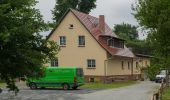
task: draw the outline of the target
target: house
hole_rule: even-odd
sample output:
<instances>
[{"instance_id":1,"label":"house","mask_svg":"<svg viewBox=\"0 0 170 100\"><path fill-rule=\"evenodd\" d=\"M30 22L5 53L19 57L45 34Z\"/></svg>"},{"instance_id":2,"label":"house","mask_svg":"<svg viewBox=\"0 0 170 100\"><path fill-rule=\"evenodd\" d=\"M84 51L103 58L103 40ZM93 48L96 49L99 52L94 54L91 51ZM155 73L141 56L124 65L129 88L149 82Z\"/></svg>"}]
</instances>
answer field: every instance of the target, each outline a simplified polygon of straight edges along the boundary
<instances>
[{"instance_id":1,"label":"house","mask_svg":"<svg viewBox=\"0 0 170 100\"><path fill-rule=\"evenodd\" d=\"M59 23L56 28L54 28L47 38L47 39L55 41L60 45L61 49L61 50L58 55L57 54L58 58L59 59L53 60L48 64L46 65L51 66L75 66L82 67L84 71L86 81L94 82L95 81L99 81L104 82L109 81L113 81L117 79L121 79L125 80L130 79L135 79L139 78L140 74L139 68L134 67L136 63L133 62L135 56L124 44L124 40L121 39L117 37L115 33L114 34L112 30L105 22L105 20L104 15L100 15L99 18L94 17L90 15L77 11L73 9L69 9L64 15L59 22Z\"/></svg>"},{"instance_id":2,"label":"house","mask_svg":"<svg viewBox=\"0 0 170 100\"><path fill-rule=\"evenodd\" d=\"M151 66L150 65L150 60L151 56L149 55L139 54L135 54L134 63L137 63L135 64L137 69L141 69L137 71L140 71L138 72L133 72L136 73L140 73L140 74L139 78L143 80L146 80L148 78L147 75L147 67Z\"/></svg>"}]
</instances>

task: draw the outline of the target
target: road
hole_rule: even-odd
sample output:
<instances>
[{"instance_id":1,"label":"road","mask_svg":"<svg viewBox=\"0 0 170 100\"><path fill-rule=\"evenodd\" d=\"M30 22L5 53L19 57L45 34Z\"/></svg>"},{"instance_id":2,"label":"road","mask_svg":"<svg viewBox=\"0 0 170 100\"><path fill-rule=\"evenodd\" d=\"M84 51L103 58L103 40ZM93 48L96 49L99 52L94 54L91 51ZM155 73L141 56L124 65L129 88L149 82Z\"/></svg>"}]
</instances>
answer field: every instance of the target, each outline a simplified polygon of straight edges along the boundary
<instances>
[{"instance_id":1,"label":"road","mask_svg":"<svg viewBox=\"0 0 170 100\"><path fill-rule=\"evenodd\" d=\"M153 82L145 81L146 82L141 82L137 84L125 87L114 89L97 90L89 89L71 90L66 91L59 89L46 89L30 90L29 88L25 87L20 87L21 90L20 91L17 97L13 97L13 94L9 93L6 92L8 91L4 91L4 92L0 94L0 100L150 100L154 90L160 85ZM9 99L10 98L12 99Z\"/></svg>"}]
</instances>

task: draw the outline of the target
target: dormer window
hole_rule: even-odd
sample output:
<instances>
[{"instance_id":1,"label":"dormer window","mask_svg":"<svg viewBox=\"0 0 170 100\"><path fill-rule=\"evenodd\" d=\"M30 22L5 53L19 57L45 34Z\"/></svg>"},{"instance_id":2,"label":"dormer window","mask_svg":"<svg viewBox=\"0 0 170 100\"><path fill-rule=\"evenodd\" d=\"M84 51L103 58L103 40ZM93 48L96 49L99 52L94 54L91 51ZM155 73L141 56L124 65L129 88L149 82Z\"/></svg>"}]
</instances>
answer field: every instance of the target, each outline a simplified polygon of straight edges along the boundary
<instances>
[{"instance_id":1,"label":"dormer window","mask_svg":"<svg viewBox=\"0 0 170 100\"><path fill-rule=\"evenodd\" d=\"M124 41L116 39L110 39L108 42L108 44L110 47L123 48L124 48Z\"/></svg>"}]
</instances>

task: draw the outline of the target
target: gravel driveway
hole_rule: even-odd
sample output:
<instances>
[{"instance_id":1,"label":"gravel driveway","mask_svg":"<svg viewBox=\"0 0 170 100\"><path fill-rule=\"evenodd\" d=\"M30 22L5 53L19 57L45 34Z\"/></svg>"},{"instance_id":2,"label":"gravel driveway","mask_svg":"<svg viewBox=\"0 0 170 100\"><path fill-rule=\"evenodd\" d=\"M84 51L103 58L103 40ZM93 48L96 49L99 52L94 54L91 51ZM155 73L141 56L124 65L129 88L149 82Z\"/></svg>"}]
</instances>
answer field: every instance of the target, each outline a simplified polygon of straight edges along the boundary
<instances>
[{"instance_id":1,"label":"gravel driveway","mask_svg":"<svg viewBox=\"0 0 170 100\"><path fill-rule=\"evenodd\" d=\"M8 93L7 90L0 94L0 100L150 100L151 97L153 92L153 91L160 85L153 82L145 81L146 82L141 82L138 84L133 85L116 89L97 90L92 89L88 89L70 90L66 91L59 89L45 89L31 90L28 88L24 86L20 86L20 90L21 89L17 97L14 97L12 93Z\"/></svg>"}]
</instances>

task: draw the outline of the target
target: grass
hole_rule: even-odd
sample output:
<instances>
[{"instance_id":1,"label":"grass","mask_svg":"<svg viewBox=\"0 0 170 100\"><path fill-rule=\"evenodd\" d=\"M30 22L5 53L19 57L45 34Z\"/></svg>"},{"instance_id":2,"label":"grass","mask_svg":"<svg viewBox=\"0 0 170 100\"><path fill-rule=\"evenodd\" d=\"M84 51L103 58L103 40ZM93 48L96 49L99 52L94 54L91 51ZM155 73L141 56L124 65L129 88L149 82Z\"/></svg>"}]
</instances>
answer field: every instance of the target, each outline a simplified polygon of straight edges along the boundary
<instances>
[{"instance_id":1,"label":"grass","mask_svg":"<svg viewBox=\"0 0 170 100\"><path fill-rule=\"evenodd\" d=\"M123 87L128 86L134 84L138 83L136 82L138 81L129 81L125 82L116 82L108 84L98 83L85 83L85 85L81 86L81 88L85 88L98 89L102 89L115 88Z\"/></svg>"},{"instance_id":2,"label":"grass","mask_svg":"<svg viewBox=\"0 0 170 100\"><path fill-rule=\"evenodd\" d=\"M0 88L5 87L5 83L2 81L0 81Z\"/></svg>"},{"instance_id":3,"label":"grass","mask_svg":"<svg viewBox=\"0 0 170 100\"><path fill-rule=\"evenodd\" d=\"M162 96L162 100L170 100L170 87L169 87L165 88L165 89Z\"/></svg>"}]
</instances>

